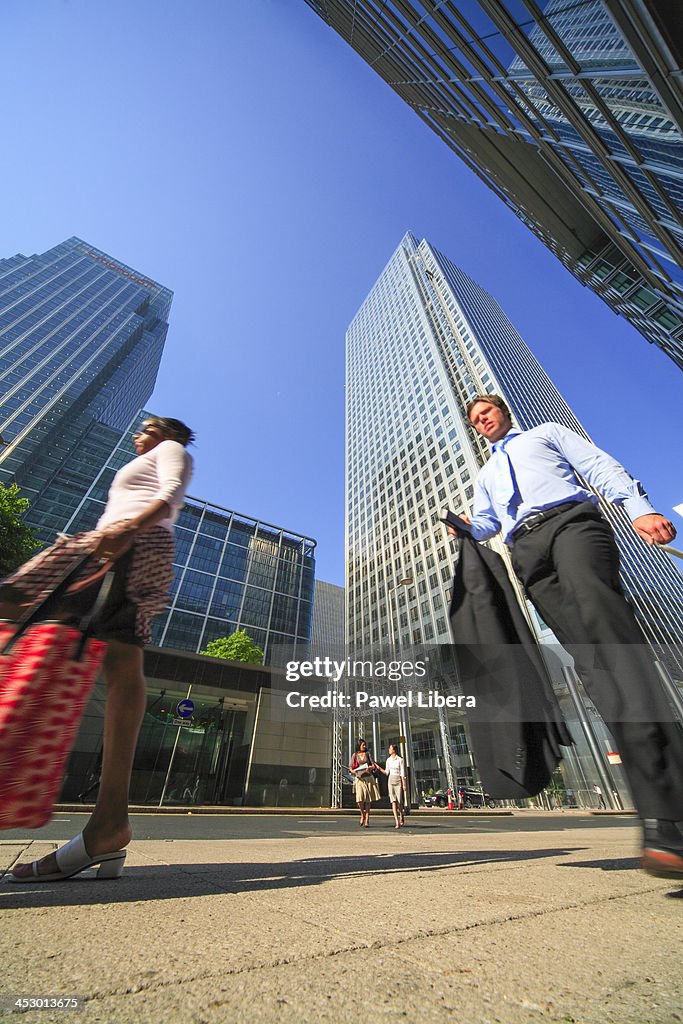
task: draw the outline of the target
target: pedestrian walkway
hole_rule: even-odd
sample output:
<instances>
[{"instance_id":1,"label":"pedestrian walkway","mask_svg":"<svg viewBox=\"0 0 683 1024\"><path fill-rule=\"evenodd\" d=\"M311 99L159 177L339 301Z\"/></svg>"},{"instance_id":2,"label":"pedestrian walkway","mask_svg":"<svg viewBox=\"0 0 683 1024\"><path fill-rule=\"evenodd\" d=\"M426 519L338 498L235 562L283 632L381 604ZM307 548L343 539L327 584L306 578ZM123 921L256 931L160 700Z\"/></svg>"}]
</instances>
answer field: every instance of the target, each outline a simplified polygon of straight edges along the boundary
<instances>
[{"instance_id":1,"label":"pedestrian walkway","mask_svg":"<svg viewBox=\"0 0 683 1024\"><path fill-rule=\"evenodd\" d=\"M377 1024L448 1022L452 1024L526 1024L530 1021L587 1024L671 1024L682 1019L683 891L674 883L650 878L637 868L638 828L634 826L562 829L503 833L402 830L397 833L381 818L369 830L351 829L341 835L278 839L134 842L121 881L76 880L57 884L1 885L3 968L0 984L4 996L79 996L85 1009L72 1019L68 1010L27 1012L20 1020L116 1024L326 1022L367 1020ZM54 843L7 840L0 843L0 867L7 869L17 857L38 856L54 848Z\"/></svg>"}]
</instances>

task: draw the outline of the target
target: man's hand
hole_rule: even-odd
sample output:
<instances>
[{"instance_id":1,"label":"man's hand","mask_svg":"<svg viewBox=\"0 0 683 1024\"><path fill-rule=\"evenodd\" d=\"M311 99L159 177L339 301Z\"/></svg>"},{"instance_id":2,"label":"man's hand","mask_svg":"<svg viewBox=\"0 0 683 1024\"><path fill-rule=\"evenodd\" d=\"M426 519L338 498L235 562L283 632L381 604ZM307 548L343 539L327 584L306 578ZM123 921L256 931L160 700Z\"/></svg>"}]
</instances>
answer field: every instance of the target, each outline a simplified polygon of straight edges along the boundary
<instances>
[{"instance_id":1,"label":"man's hand","mask_svg":"<svg viewBox=\"0 0 683 1024\"><path fill-rule=\"evenodd\" d=\"M451 526L447 526L447 532L449 536L453 537L457 537L458 533L456 529ZM458 517L463 520L468 526L471 521L469 516L465 514Z\"/></svg>"},{"instance_id":2,"label":"man's hand","mask_svg":"<svg viewBox=\"0 0 683 1024\"><path fill-rule=\"evenodd\" d=\"M651 545L656 544L665 544L671 542L676 536L676 530L672 522L661 515L656 513L641 516L635 519L632 524L638 535Z\"/></svg>"}]
</instances>

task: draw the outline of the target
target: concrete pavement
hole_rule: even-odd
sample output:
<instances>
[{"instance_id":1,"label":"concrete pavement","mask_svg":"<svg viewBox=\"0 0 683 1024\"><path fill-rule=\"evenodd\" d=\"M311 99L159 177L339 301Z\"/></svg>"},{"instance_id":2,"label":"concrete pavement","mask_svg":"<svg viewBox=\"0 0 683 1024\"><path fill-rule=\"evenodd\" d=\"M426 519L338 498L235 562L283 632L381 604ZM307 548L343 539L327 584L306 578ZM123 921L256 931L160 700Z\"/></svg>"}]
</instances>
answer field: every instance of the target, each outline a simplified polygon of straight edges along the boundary
<instances>
[{"instance_id":1,"label":"concrete pavement","mask_svg":"<svg viewBox=\"0 0 683 1024\"><path fill-rule=\"evenodd\" d=\"M668 1024L683 1020L683 889L676 883L651 878L637 869L638 827L563 828L561 818L555 830L498 833L393 831L388 818L377 818L370 829L284 839L147 841L132 843L122 880L104 883L85 878L56 884L0 885L2 996L79 996L83 1010L33 1010L16 1019L43 1024L53 1021L158 1024L170 1022L355 1022L387 1024L394 1021L519 1024L530 1021L584 1024ZM25 840L0 841L0 867L48 852L57 844Z\"/></svg>"}]
</instances>

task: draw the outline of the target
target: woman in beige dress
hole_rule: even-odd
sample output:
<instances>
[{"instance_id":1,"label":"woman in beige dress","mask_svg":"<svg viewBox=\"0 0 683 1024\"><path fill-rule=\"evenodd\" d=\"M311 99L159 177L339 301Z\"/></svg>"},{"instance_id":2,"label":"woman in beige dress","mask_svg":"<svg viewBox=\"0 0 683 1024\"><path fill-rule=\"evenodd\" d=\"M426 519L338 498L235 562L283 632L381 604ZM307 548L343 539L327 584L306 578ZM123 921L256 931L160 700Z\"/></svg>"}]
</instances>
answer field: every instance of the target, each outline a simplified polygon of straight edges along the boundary
<instances>
[{"instance_id":1,"label":"woman in beige dress","mask_svg":"<svg viewBox=\"0 0 683 1024\"><path fill-rule=\"evenodd\" d=\"M380 799L380 792L375 774L376 766L367 748L365 740L360 740L355 753L350 763L350 769L354 777L354 787L356 800L360 813L360 827L369 827L370 807L371 803Z\"/></svg>"}]
</instances>

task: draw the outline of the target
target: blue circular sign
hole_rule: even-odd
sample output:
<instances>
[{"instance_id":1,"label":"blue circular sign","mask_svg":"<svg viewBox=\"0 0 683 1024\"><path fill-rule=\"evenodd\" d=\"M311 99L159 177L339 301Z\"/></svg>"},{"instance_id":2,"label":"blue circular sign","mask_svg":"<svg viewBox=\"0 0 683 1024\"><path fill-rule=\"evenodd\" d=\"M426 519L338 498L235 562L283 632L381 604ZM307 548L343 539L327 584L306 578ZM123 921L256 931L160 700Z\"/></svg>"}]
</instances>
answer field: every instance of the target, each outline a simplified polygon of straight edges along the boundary
<instances>
[{"instance_id":1,"label":"blue circular sign","mask_svg":"<svg viewBox=\"0 0 683 1024\"><path fill-rule=\"evenodd\" d=\"M195 705L193 701L188 699L185 699L178 702L176 706L176 712L178 717L184 719L188 719L192 717L195 709Z\"/></svg>"}]
</instances>

